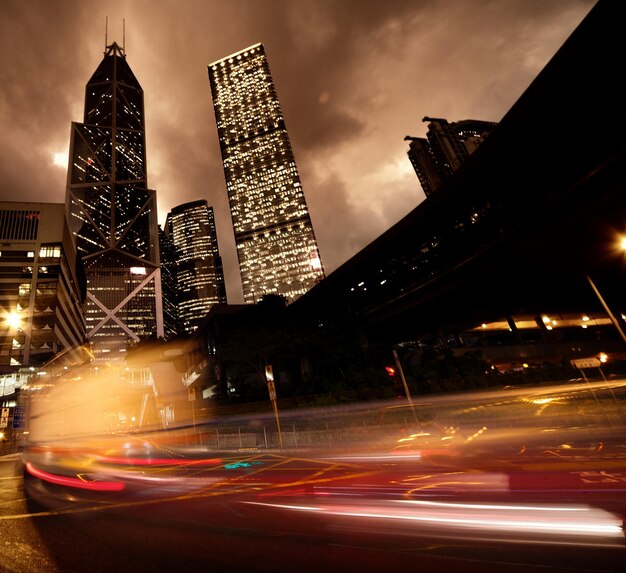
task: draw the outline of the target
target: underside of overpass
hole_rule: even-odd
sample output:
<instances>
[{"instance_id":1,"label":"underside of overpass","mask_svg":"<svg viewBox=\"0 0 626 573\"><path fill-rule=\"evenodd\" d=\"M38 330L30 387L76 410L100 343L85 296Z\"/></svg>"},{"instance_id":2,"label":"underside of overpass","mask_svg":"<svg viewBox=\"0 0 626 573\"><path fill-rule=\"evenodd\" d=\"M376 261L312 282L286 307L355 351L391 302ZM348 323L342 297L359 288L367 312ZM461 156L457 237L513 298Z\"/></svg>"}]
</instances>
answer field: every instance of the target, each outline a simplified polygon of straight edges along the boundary
<instances>
[{"instance_id":1,"label":"underside of overpass","mask_svg":"<svg viewBox=\"0 0 626 573\"><path fill-rule=\"evenodd\" d=\"M428 199L291 306L292 310L339 327L364 331L369 339L394 343L449 329L460 331L488 322L517 314L531 315L605 312L587 277L591 278L618 319L626 309L624 302L626 259L618 247L620 234L626 234L626 90L618 72L626 62L626 45L621 39L626 4L600 1L467 162Z\"/></svg>"}]
</instances>

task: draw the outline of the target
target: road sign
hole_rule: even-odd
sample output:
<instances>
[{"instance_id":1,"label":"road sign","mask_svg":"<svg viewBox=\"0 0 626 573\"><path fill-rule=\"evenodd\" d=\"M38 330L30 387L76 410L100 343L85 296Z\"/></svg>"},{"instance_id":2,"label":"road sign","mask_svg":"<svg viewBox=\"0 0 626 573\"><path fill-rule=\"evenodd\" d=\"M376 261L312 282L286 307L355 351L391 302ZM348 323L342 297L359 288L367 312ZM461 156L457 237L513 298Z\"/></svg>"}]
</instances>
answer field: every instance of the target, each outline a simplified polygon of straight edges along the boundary
<instances>
[{"instance_id":1,"label":"road sign","mask_svg":"<svg viewBox=\"0 0 626 573\"><path fill-rule=\"evenodd\" d=\"M601 361L597 358L585 358L583 359L577 359L571 360L571 364L576 368L580 369L589 368L596 368L601 366Z\"/></svg>"},{"instance_id":2,"label":"road sign","mask_svg":"<svg viewBox=\"0 0 626 573\"><path fill-rule=\"evenodd\" d=\"M8 426L8 418L4 417L1 417L0 420L0 428L7 428Z\"/></svg>"},{"instance_id":3,"label":"road sign","mask_svg":"<svg viewBox=\"0 0 626 573\"><path fill-rule=\"evenodd\" d=\"M9 416L9 409L7 406L6 408L2 408L1 414L1 418L2 416L4 418Z\"/></svg>"},{"instance_id":4,"label":"road sign","mask_svg":"<svg viewBox=\"0 0 626 573\"><path fill-rule=\"evenodd\" d=\"M188 388L188 400L191 401L195 401L196 399L196 389L194 388Z\"/></svg>"},{"instance_id":5,"label":"road sign","mask_svg":"<svg viewBox=\"0 0 626 573\"><path fill-rule=\"evenodd\" d=\"M17 405L14 409L13 416L13 420L12 425L13 429L18 429L22 427L23 415L23 411L22 407L18 406Z\"/></svg>"}]
</instances>

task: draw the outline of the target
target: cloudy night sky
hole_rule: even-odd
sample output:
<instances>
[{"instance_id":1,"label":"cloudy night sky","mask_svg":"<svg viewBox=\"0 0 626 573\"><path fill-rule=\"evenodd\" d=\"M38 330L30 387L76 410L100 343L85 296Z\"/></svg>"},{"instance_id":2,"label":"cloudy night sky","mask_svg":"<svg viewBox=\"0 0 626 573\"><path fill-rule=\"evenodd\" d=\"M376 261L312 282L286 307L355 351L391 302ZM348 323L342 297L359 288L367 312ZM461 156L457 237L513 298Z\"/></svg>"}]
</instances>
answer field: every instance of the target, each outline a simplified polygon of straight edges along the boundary
<instances>
[{"instance_id":1,"label":"cloudy night sky","mask_svg":"<svg viewBox=\"0 0 626 573\"><path fill-rule=\"evenodd\" d=\"M202 198L215 208L229 303L243 302L206 65L260 41L265 45L327 275L419 204L425 198L406 154L405 135L424 136L426 129L422 116L499 121L596 2L586 0L177 0L96 1L88 0L0 0L0 43L4 61L0 67L0 200L64 202L71 121L82 122L85 85L103 57L106 16L109 42L122 43L122 18L126 21L125 44L128 62L145 92L148 186L156 191L161 225L171 207Z\"/></svg>"}]
</instances>

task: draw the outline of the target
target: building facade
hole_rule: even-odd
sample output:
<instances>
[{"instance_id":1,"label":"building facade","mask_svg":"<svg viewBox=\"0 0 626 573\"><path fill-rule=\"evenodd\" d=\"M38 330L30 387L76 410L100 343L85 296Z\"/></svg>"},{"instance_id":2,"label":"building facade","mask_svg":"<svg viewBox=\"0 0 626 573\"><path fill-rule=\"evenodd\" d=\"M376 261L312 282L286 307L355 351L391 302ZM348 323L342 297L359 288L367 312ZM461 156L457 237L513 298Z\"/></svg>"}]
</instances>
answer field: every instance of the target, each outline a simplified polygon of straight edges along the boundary
<instances>
[{"instance_id":1,"label":"building facade","mask_svg":"<svg viewBox=\"0 0 626 573\"><path fill-rule=\"evenodd\" d=\"M63 204L0 202L0 313L0 386L2 395L10 394L25 381L26 377L20 370L43 365L55 355L78 347L85 343L85 326L83 314L85 283L80 264L75 255Z\"/></svg>"},{"instance_id":2,"label":"building facade","mask_svg":"<svg viewBox=\"0 0 626 573\"><path fill-rule=\"evenodd\" d=\"M129 346L144 340L163 336L163 327L157 225L156 192L147 187L143 90L126 61L126 53L115 42L107 47L102 61L86 86L84 123L72 123L66 204L68 218L78 254L82 257L87 279L86 323L88 337L97 359L121 359Z\"/></svg>"},{"instance_id":3,"label":"building facade","mask_svg":"<svg viewBox=\"0 0 626 573\"><path fill-rule=\"evenodd\" d=\"M209 311L214 304L227 303L222 262L220 257L213 208L208 206L204 199L178 206L171 210L166 219L165 232L174 249L175 272L176 309L179 334L188 334L195 330L197 324Z\"/></svg>"},{"instance_id":4,"label":"building facade","mask_svg":"<svg viewBox=\"0 0 626 573\"><path fill-rule=\"evenodd\" d=\"M405 140L409 141L408 157L413 166L424 192L428 196L438 189L440 185L456 171L479 146L497 125L496 123L477 120L464 120L457 122L449 122L445 119L424 117L423 121L428 122L428 129L426 138L406 136Z\"/></svg>"},{"instance_id":5,"label":"building facade","mask_svg":"<svg viewBox=\"0 0 626 573\"><path fill-rule=\"evenodd\" d=\"M263 45L257 44L208 65L208 72L240 269L245 303L254 303L267 294L281 295L291 302L325 277L313 228L281 109Z\"/></svg>"},{"instance_id":6,"label":"building facade","mask_svg":"<svg viewBox=\"0 0 626 573\"><path fill-rule=\"evenodd\" d=\"M177 302L176 279L176 254L174 246L170 238L164 230L158 225L160 260L162 296L163 319L164 329L164 338L169 341L178 335L178 315Z\"/></svg>"}]
</instances>

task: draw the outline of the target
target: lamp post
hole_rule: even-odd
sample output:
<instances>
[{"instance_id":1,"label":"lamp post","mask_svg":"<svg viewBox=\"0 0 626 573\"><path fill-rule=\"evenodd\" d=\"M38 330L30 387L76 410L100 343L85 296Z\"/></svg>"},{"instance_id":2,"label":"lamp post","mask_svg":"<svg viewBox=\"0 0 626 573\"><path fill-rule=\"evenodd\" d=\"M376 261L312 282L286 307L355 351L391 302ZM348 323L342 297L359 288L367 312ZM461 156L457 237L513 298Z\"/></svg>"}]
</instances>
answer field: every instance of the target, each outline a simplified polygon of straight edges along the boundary
<instances>
[{"instance_id":1,"label":"lamp post","mask_svg":"<svg viewBox=\"0 0 626 573\"><path fill-rule=\"evenodd\" d=\"M274 413L275 417L279 440L280 448L283 449L283 441L278 410L277 403L276 401L277 399L272 365L265 365L265 374L268 390Z\"/></svg>"},{"instance_id":2,"label":"lamp post","mask_svg":"<svg viewBox=\"0 0 626 573\"><path fill-rule=\"evenodd\" d=\"M392 348L392 353L397 367L400 374L403 385L407 399L413 415L415 421L421 432L421 424L416 412L408 386L406 380L404 376L403 369L396 350Z\"/></svg>"},{"instance_id":3,"label":"lamp post","mask_svg":"<svg viewBox=\"0 0 626 573\"><path fill-rule=\"evenodd\" d=\"M622 340L626 343L626 336L614 314L611 311L608 305L601 294L599 290L587 272L585 276L593 291L605 310L611 321L617 330ZM618 250L626 253L626 236L619 237Z\"/></svg>"},{"instance_id":4,"label":"lamp post","mask_svg":"<svg viewBox=\"0 0 626 573\"><path fill-rule=\"evenodd\" d=\"M619 323L614 315L611 311L595 284L589 275L585 273L586 278L593 290L606 312L613 324L619 333L622 339L626 344L626 336L623 331Z\"/></svg>"}]
</instances>

